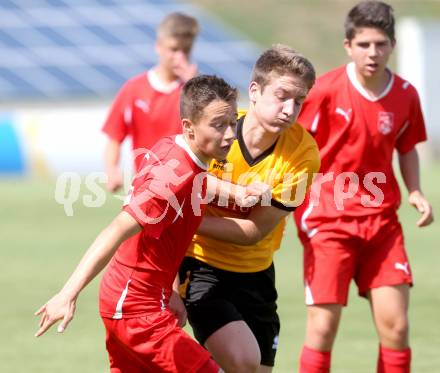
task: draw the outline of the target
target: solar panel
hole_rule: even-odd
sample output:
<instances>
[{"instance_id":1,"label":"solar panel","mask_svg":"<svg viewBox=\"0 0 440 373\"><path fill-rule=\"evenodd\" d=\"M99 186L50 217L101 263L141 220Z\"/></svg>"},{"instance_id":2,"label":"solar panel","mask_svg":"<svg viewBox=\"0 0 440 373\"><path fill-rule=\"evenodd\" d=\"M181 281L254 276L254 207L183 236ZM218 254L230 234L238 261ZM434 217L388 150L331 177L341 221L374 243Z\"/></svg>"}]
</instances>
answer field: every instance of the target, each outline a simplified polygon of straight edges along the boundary
<instances>
[{"instance_id":1,"label":"solar panel","mask_svg":"<svg viewBox=\"0 0 440 373\"><path fill-rule=\"evenodd\" d=\"M195 16L200 22L202 30L194 49L193 58L198 65L200 72L220 75L242 90L246 90L252 65L259 51L254 44L232 33L210 16L194 6L174 0L0 0L0 101L27 99L61 98L66 99L80 96L101 97L112 97L127 79L153 66L157 62L154 51L155 30L162 18L171 11L182 11Z\"/></svg>"}]
</instances>

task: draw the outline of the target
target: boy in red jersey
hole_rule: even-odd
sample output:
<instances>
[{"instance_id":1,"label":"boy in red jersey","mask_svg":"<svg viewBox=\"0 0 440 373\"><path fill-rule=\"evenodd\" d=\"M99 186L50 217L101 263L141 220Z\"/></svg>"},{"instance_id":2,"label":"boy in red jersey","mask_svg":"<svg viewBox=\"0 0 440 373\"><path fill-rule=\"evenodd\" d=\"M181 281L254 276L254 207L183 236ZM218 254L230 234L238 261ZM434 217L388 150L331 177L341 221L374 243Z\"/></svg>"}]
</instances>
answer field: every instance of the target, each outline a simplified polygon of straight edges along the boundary
<instances>
[{"instance_id":1,"label":"boy in red jersey","mask_svg":"<svg viewBox=\"0 0 440 373\"><path fill-rule=\"evenodd\" d=\"M41 315L40 327L35 336L40 336L57 321L62 320L57 331L62 332L72 319L75 310L77 297L83 288L110 262L101 282L100 295L100 313L106 329L106 343L112 372L218 372L219 368L210 357L209 353L178 326L178 320L168 305L174 280L187 248L202 218L201 199L206 190L206 171L208 163L212 158L221 159L225 158L234 139L234 128L236 121L236 102L237 92L222 79L211 76L201 76L192 79L186 83L182 90L180 109L184 134L161 139L153 149L145 154L141 169L133 183L131 192L123 210L95 240L62 290L37 311L35 315Z\"/></svg>"},{"instance_id":2,"label":"boy in red jersey","mask_svg":"<svg viewBox=\"0 0 440 373\"><path fill-rule=\"evenodd\" d=\"M422 215L417 223L421 228L433 222L432 209L421 190L419 178L419 162L415 145L427 139L418 95L414 87L386 67L395 45L393 9L388 5L378 1L363 1L351 9L346 19L344 47L353 61L320 77L305 102L298 121L314 135L320 149L322 175L314 180L308 201L294 212L300 238L304 247L304 276L307 317L305 344L301 353L300 369L301 373L326 372L330 370L331 351L337 331L342 309L347 303L349 284L354 278L360 295L369 300L380 343L377 372L410 372L411 354L408 339L408 315L409 288L413 282L404 245L402 230L396 212L401 200L399 188L392 169L393 149L397 149L401 173L409 194L409 201Z\"/></svg>"},{"instance_id":3,"label":"boy in red jersey","mask_svg":"<svg viewBox=\"0 0 440 373\"><path fill-rule=\"evenodd\" d=\"M143 148L150 149L162 137L178 134L182 132L179 113L179 96L183 83L196 75L197 66L188 62L194 40L198 33L198 23L193 17L180 13L172 13L163 19L157 30L156 51L159 58L157 65L147 72L134 77L125 83L118 94L111 108L102 131L109 137L104 154L106 172L108 177L107 188L112 192L117 190L123 185L122 174L119 166L120 146L126 136L131 136L133 149ZM135 157L134 161L137 170L143 157Z\"/></svg>"}]
</instances>

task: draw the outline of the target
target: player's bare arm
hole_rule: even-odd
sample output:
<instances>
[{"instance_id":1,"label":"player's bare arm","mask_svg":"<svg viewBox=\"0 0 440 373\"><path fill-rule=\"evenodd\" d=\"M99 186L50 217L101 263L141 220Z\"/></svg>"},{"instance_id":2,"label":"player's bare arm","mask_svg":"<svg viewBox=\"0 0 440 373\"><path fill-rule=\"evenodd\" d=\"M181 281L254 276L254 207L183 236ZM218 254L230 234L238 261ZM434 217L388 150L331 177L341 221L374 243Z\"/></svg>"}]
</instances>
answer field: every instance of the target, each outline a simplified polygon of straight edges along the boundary
<instances>
[{"instance_id":1,"label":"player's bare arm","mask_svg":"<svg viewBox=\"0 0 440 373\"><path fill-rule=\"evenodd\" d=\"M197 233L208 237L242 245L253 245L262 239L274 229L282 219L289 215L292 212L284 210L271 206L257 206L252 209L252 211L246 219L222 217L205 216L202 221L198 229Z\"/></svg>"},{"instance_id":2,"label":"player's bare arm","mask_svg":"<svg viewBox=\"0 0 440 373\"><path fill-rule=\"evenodd\" d=\"M178 325L181 327L185 326L187 319L187 313L186 308L179 294L179 290L180 280L178 272L173 283L173 289L172 293L170 297L168 306L171 312L177 317L178 321Z\"/></svg>"},{"instance_id":3,"label":"player's bare arm","mask_svg":"<svg viewBox=\"0 0 440 373\"><path fill-rule=\"evenodd\" d=\"M100 233L84 255L76 269L61 290L45 304L35 312L36 316L41 315L38 332L34 335L39 336L46 332L50 327L58 321L63 320L58 327L58 332L63 332L72 319L76 308L76 299L81 291L107 264L122 242L142 229L134 218L130 215L123 211Z\"/></svg>"},{"instance_id":4,"label":"player's bare arm","mask_svg":"<svg viewBox=\"0 0 440 373\"><path fill-rule=\"evenodd\" d=\"M404 154L399 154L399 165L404 182L409 194L408 200L410 204L416 208L421 214L421 218L416 222L419 227L429 226L434 220L432 207L421 191L419 167L419 159L416 147L410 151Z\"/></svg>"},{"instance_id":5,"label":"player's bare arm","mask_svg":"<svg viewBox=\"0 0 440 373\"><path fill-rule=\"evenodd\" d=\"M109 138L104 151L104 158L106 171L108 179L107 182L107 189L111 192L115 192L122 187L123 183L123 179L121 170L119 166L120 154L120 143L113 139Z\"/></svg>"},{"instance_id":6,"label":"player's bare arm","mask_svg":"<svg viewBox=\"0 0 440 373\"><path fill-rule=\"evenodd\" d=\"M262 182L254 182L248 185L241 185L229 182L229 181L218 178L215 175L207 174L207 186L208 200L212 200L216 196L227 196L229 200L234 200L238 205L243 207L256 205L260 201L270 199L271 195L271 190L270 186Z\"/></svg>"}]
</instances>

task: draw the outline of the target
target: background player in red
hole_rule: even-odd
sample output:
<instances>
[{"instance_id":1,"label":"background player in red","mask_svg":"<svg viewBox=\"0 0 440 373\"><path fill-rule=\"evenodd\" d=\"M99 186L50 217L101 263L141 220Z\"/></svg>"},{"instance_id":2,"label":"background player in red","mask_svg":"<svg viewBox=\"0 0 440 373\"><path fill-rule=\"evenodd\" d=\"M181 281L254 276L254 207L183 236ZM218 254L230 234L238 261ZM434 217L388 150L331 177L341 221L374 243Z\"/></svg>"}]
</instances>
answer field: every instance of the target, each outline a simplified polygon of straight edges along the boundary
<instances>
[{"instance_id":1,"label":"background player in red","mask_svg":"<svg viewBox=\"0 0 440 373\"><path fill-rule=\"evenodd\" d=\"M131 192L123 210L95 240L62 290L37 311L35 315L41 315L40 327L35 336L43 334L51 325L60 320L58 331L62 333L73 317L77 298L82 289L110 262L101 282L100 295L100 313L106 327L106 343L112 372L218 372L219 368L210 357L209 353L180 328L176 317L168 305L174 279L187 248L202 217L199 206L195 210L194 201L200 201L205 192L207 163L213 158L224 159L234 139L234 129L236 122L236 104L237 92L222 79L211 76L200 76L191 80L183 87L181 101L182 123L184 134L161 139L153 149L145 154L141 169L134 181ZM204 183L195 182L199 176L203 177Z\"/></svg>"},{"instance_id":2,"label":"background player in red","mask_svg":"<svg viewBox=\"0 0 440 373\"><path fill-rule=\"evenodd\" d=\"M388 5L377 1L363 1L351 9L346 19L344 47L353 61L320 77L305 102L298 121L314 135L320 149L322 176L317 178L312 186L308 202L294 211L300 238L304 247L304 276L307 311L307 323L305 341L301 356L301 372L329 372L333 344L337 331L342 309L347 303L349 284L354 278L360 294L369 300L380 343L377 372L409 372L411 355L408 339L408 316L409 288L413 281L404 246L402 231L396 212L401 201L400 191L392 169L393 150L397 150L402 176L409 193L409 201L422 215L417 223L421 228L433 222L432 210L420 188L418 155L414 145L426 139L425 127L417 92L411 84L389 70L386 65L395 45L393 9Z\"/></svg>"},{"instance_id":3,"label":"background player in red","mask_svg":"<svg viewBox=\"0 0 440 373\"><path fill-rule=\"evenodd\" d=\"M132 78L126 82L118 94L111 108L102 131L109 137L104 154L106 172L108 177L107 188L113 192L119 189L123 184L123 179L119 164L121 143L127 136L131 136L133 149L143 148L150 149L161 137L182 133L179 112L179 95L183 83L196 75L198 66L189 63L189 58L194 41L199 31L198 23L195 18L181 13L171 13L163 19L157 30L156 51L159 63L150 70ZM139 167L142 157L135 157L135 167Z\"/></svg>"}]
</instances>

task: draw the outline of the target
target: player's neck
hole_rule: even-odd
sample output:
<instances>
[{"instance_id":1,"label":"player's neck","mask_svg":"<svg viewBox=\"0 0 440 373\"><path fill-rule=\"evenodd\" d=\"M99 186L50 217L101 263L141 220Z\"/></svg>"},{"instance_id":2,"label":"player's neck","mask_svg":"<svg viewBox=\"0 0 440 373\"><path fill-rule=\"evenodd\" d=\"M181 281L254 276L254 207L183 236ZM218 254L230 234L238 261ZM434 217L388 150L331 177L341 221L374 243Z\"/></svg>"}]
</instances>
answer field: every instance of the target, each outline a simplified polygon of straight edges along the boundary
<instances>
[{"instance_id":1,"label":"player's neck","mask_svg":"<svg viewBox=\"0 0 440 373\"><path fill-rule=\"evenodd\" d=\"M152 69L156 76L164 86L169 85L175 83L178 79L178 77L167 69L160 65L157 65Z\"/></svg>"},{"instance_id":2,"label":"player's neck","mask_svg":"<svg viewBox=\"0 0 440 373\"><path fill-rule=\"evenodd\" d=\"M249 153L254 159L272 146L276 142L279 137L279 133L272 133L267 131L259 122L252 111L251 109L247 114L244 120L242 131L243 140Z\"/></svg>"},{"instance_id":3,"label":"player's neck","mask_svg":"<svg viewBox=\"0 0 440 373\"><path fill-rule=\"evenodd\" d=\"M207 165L211 162L212 158L207 156L202 152L201 152L194 141L188 138L186 134L183 134L183 138L188 147L197 158L203 163Z\"/></svg>"},{"instance_id":4,"label":"player's neck","mask_svg":"<svg viewBox=\"0 0 440 373\"><path fill-rule=\"evenodd\" d=\"M373 99L381 96L386 89L392 77L391 73L388 69L384 69L384 71L376 76L368 77L363 76L356 70L356 77L358 81L368 94Z\"/></svg>"}]
</instances>

